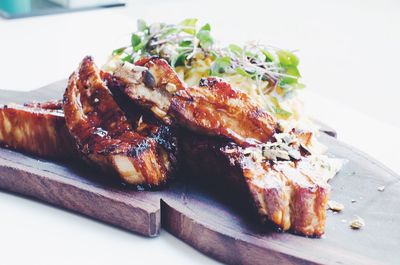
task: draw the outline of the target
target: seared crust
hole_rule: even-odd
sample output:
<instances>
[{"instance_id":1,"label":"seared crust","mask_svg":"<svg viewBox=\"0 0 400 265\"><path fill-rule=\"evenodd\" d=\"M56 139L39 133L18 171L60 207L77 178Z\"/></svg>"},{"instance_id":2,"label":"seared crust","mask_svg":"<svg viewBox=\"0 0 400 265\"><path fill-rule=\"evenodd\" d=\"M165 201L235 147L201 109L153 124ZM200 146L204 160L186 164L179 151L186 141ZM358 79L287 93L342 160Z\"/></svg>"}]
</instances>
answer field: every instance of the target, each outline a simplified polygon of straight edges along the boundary
<instances>
[{"instance_id":1,"label":"seared crust","mask_svg":"<svg viewBox=\"0 0 400 265\"><path fill-rule=\"evenodd\" d=\"M171 168L164 149L158 148L155 140L135 132L122 111L114 100L110 92L100 77L100 73L90 57L86 57L82 62L78 71L71 75L68 86L64 95L64 110L67 127L77 143L79 152L88 160L98 165L102 168L114 172L124 181L130 184L136 184L159 185L164 183Z\"/></svg>"},{"instance_id":2,"label":"seared crust","mask_svg":"<svg viewBox=\"0 0 400 265\"><path fill-rule=\"evenodd\" d=\"M26 104L26 106L11 104L4 106L0 108L0 143L14 149L49 158L64 158L71 157L75 152L75 145L66 127L63 112L53 105L52 101L44 105L45 108L40 107L36 104Z\"/></svg>"},{"instance_id":3,"label":"seared crust","mask_svg":"<svg viewBox=\"0 0 400 265\"><path fill-rule=\"evenodd\" d=\"M169 112L176 120L179 124L198 132L210 135L222 136L232 140L242 146L253 145L262 142L266 142L272 135L275 131L276 123L272 116L259 108L250 98L247 94L232 88L230 84L220 79L211 77L212 78L202 79L199 87L193 87L183 90L177 92L172 99Z\"/></svg>"},{"instance_id":4,"label":"seared crust","mask_svg":"<svg viewBox=\"0 0 400 265\"><path fill-rule=\"evenodd\" d=\"M243 147L267 141L276 130L277 124L273 117L259 107L250 98L247 94L233 88L227 83L220 79L214 78L203 79L198 87L186 88L166 61L162 59L150 58L139 61L140 66L123 63L114 71L114 87L118 87L136 103L149 109L158 117L167 124L175 123L200 133L205 134L225 137L232 140Z\"/></svg>"},{"instance_id":5,"label":"seared crust","mask_svg":"<svg viewBox=\"0 0 400 265\"><path fill-rule=\"evenodd\" d=\"M326 214L326 207L330 188L327 183L323 183L313 178L300 168L307 166L307 159L298 162L304 165L299 165L294 162L282 161L273 164L267 161L258 161L249 156L246 149L235 144L208 137L200 136L184 133L181 139L182 158L196 178L203 182L207 181L214 184L218 184L220 189L228 189L233 197L239 197L242 202L250 201L261 223L271 222L284 231L290 230L295 233L307 236L318 237L324 233Z\"/></svg>"}]
</instances>

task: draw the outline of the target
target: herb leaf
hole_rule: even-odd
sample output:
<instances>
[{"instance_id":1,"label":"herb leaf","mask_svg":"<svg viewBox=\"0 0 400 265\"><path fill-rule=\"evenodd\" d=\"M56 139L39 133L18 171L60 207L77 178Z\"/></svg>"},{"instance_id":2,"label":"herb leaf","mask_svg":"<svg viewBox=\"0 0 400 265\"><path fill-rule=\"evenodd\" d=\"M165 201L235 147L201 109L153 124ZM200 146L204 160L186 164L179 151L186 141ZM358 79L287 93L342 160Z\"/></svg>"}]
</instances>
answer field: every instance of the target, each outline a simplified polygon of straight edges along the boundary
<instances>
[{"instance_id":1,"label":"herb leaf","mask_svg":"<svg viewBox=\"0 0 400 265\"><path fill-rule=\"evenodd\" d=\"M127 47L123 47L113 50L112 54L115 55L121 55L124 51L126 48Z\"/></svg>"},{"instance_id":2,"label":"herb leaf","mask_svg":"<svg viewBox=\"0 0 400 265\"><path fill-rule=\"evenodd\" d=\"M127 55L126 57L122 58L122 61L127 62L131 62L132 58L132 55Z\"/></svg>"},{"instance_id":3,"label":"herb leaf","mask_svg":"<svg viewBox=\"0 0 400 265\"><path fill-rule=\"evenodd\" d=\"M210 71L210 75L215 76L221 76L221 74L225 73L227 69L227 68L231 66L231 58L229 57L220 57L216 59L212 65Z\"/></svg>"},{"instance_id":4,"label":"herb leaf","mask_svg":"<svg viewBox=\"0 0 400 265\"><path fill-rule=\"evenodd\" d=\"M141 39L140 36L134 33L131 36L131 44L135 51L138 51L135 48L141 43Z\"/></svg>"},{"instance_id":5,"label":"herb leaf","mask_svg":"<svg viewBox=\"0 0 400 265\"><path fill-rule=\"evenodd\" d=\"M251 78L252 77L254 76L252 75L243 69L239 67L237 69L236 67L236 72L241 75L247 77Z\"/></svg>"},{"instance_id":6,"label":"herb leaf","mask_svg":"<svg viewBox=\"0 0 400 265\"><path fill-rule=\"evenodd\" d=\"M142 19L138 19L137 24L137 30L141 32L143 32L148 31L148 27L147 23L143 20Z\"/></svg>"},{"instance_id":7,"label":"herb leaf","mask_svg":"<svg viewBox=\"0 0 400 265\"><path fill-rule=\"evenodd\" d=\"M184 66L185 66L186 59L189 53L187 52L186 52L179 54L179 55L171 60L171 64L173 67Z\"/></svg>"},{"instance_id":8,"label":"herb leaf","mask_svg":"<svg viewBox=\"0 0 400 265\"><path fill-rule=\"evenodd\" d=\"M268 51L264 49L263 48L262 53L263 53L265 57L265 61L267 62L271 62L275 61L275 59L273 55Z\"/></svg>"},{"instance_id":9,"label":"herb leaf","mask_svg":"<svg viewBox=\"0 0 400 265\"><path fill-rule=\"evenodd\" d=\"M190 40L184 40L186 41L182 41L179 45L181 47L191 47L193 44L194 43Z\"/></svg>"},{"instance_id":10,"label":"herb leaf","mask_svg":"<svg viewBox=\"0 0 400 265\"><path fill-rule=\"evenodd\" d=\"M283 66L298 66L299 62L298 58L292 52L284 50L278 50L277 53L279 59L279 63Z\"/></svg>"},{"instance_id":11,"label":"herb leaf","mask_svg":"<svg viewBox=\"0 0 400 265\"><path fill-rule=\"evenodd\" d=\"M198 20L195 18L190 18L183 20L179 25L183 26L183 32L185 32L189 34L194 35L196 34L196 24Z\"/></svg>"},{"instance_id":12,"label":"herb leaf","mask_svg":"<svg viewBox=\"0 0 400 265\"><path fill-rule=\"evenodd\" d=\"M292 84L297 82L298 78L300 78L300 74L297 67L295 66L286 66L285 68L285 72L288 76L289 75L293 77L283 77L280 82L282 84Z\"/></svg>"},{"instance_id":13,"label":"herb leaf","mask_svg":"<svg viewBox=\"0 0 400 265\"><path fill-rule=\"evenodd\" d=\"M200 31L202 30L211 31L211 28L210 24L206 23L208 24L205 24L202 28L201 26Z\"/></svg>"},{"instance_id":14,"label":"herb leaf","mask_svg":"<svg viewBox=\"0 0 400 265\"><path fill-rule=\"evenodd\" d=\"M211 47L214 43L214 41L210 34L210 32L211 28L209 24L205 24L207 25L204 25L196 35L196 36L199 40L201 47L206 48L207 48Z\"/></svg>"}]
</instances>

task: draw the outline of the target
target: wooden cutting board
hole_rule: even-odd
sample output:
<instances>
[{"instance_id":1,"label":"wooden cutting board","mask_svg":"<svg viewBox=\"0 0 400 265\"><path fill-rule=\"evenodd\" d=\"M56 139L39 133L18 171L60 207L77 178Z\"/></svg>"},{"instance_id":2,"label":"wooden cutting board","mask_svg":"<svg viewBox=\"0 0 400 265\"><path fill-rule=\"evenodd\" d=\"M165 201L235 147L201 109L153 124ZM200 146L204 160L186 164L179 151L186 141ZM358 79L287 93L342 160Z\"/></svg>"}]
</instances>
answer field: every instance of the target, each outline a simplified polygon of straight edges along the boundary
<instances>
[{"instance_id":1,"label":"wooden cutting board","mask_svg":"<svg viewBox=\"0 0 400 265\"><path fill-rule=\"evenodd\" d=\"M162 227L200 251L223 262L234 264L400 264L400 177L377 161L354 148L344 144L327 134L321 134L321 141L329 147L331 155L349 160L340 173L331 181L332 189L332 199L345 205L343 212L335 214L328 211L325 237L318 239L307 238L286 233L279 233L268 227L262 227L250 220L247 214L227 200L208 191L209 189L184 181L184 176L161 191L136 191L123 186L99 180L102 174L81 163L73 162L58 162L45 160L6 149L0 147L0 188L62 207L104 222L150 237L157 236ZM0 103L16 102L20 103L32 100L44 100L61 98L66 81L61 81L31 92L0 91ZM362 217L367 225L362 229L357 231L349 229L349 222L356 215ZM380 186L387 187L382 193L376 189ZM332 134L331 129L324 129Z\"/></svg>"}]
</instances>

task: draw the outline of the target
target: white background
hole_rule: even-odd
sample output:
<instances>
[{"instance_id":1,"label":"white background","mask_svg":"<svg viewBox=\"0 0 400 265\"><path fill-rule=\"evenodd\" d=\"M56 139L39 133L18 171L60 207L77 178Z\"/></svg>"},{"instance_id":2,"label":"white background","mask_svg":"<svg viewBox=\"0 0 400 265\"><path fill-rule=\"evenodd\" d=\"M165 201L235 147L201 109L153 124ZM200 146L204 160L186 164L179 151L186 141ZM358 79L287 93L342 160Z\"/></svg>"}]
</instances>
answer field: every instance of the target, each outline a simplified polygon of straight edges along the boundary
<instances>
[{"instance_id":1,"label":"white background","mask_svg":"<svg viewBox=\"0 0 400 265\"><path fill-rule=\"evenodd\" d=\"M247 40L258 40L276 46L299 51L303 81L307 86L303 96L310 114L335 128L338 132L340 139L372 155L399 173L400 127L400 88L398 80L400 67L400 1L341 1L251 1L167 1L156 0L152 1L130 1L128 8L123 8L14 20L0 20L0 89L31 90L57 80L67 78L84 56L90 54L101 64L112 50L129 42L129 33L135 30L137 17L152 21L177 22L187 17L197 17L203 22L210 22L214 35L224 43L242 43ZM187 246L163 230L159 238L147 239L62 210L0 191L0 252L2 264L69 264L73 263L126 264L211 264L215 262Z\"/></svg>"}]
</instances>

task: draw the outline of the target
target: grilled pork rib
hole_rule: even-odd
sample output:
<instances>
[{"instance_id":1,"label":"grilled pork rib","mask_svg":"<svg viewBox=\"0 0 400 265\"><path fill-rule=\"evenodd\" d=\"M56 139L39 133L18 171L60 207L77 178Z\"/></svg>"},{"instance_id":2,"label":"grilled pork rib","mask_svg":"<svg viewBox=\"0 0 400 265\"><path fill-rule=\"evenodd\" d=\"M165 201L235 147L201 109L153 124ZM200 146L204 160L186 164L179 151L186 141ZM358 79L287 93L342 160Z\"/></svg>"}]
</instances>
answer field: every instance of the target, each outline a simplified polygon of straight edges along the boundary
<instances>
[{"instance_id":1,"label":"grilled pork rib","mask_svg":"<svg viewBox=\"0 0 400 265\"><path fill-rule=\"evenodd\" d=\"M193 87L179 91L175 94L171 101L170 113L174 117L178 124L182 125L195 131L204 134L222 136L232 140L241 146L252 145L262 142L266 142L271 137L275 130L276 124L275 120L266 112L261 110L250 98L247 94L232 88L231 85L219 79L210 77L212 78L202 79L198 87Z\"/></svg>"},{"instance_id":2,"label":"grilled pork rib","mask_svg":"<svg viewBox=\"0 0 400 265\"><path fill-rule=\"evenodd\" d=\"M110 82L111 86L117 87L122 90L135 102L149 109L158 117L168 124L175 123L203 134L226 137L243 146L253 145L258 143L267 141L272 135L276 129L276 121L270 115L255 104L247 94L233 88L228 83L216 78L203 79L197 87L186 88L166 61L162 59L153 58L140 61L140 66L127 63L123 63L115 70L113 82Z\"/></svg>"},{"instance_id":3,"label":"grilled pork rib","mask_svg":"<svg viewBox=\"0 0 400 265\"><path fill-rule=\"evenodd\" d=\"M168 154L171 166L175 168L178 164L178 142L176 129L175 127L163 124L159 119L155 118L153 114L144 108L140 106L133 104L129 98L121 91L112 86L109 86L109 82L113 82L111 73L101 71L101 76L111 91L115 100L126 115L129 121L133 127L134 131L145 137L153 138ZM175 173L176 169L173 170Z\"/></svg>"},{"instance_id":4,"label":"grilled pork rib","mask_svg":"<svg viewBox=\"0 0 400 265\"><path fill-rule=\"evenodd\" d=\"M281 161L273 162L260 159L252 154L257 153L256 147L243 148L234 143L205 136L200 136L187 133L182 133L181 142L182 157L186 166L194 176L202 182L217 183L219 188L229 190L230 196L239 197L243 200L247 198L254 207L254 209L262 223L269 221L284 231L289 230L298 234L319 237L324 233L324 229L326 214L326 207L330 188L326 182L314 177L309 161L305 158L296 162L290 161Z\"/></svg>"},{"instance_id":5,"label":"grilled pork rib","mask_svg":"<svg viewBox=\"0 0 400 265\"><path fill-rule=\"evenodd\" d=\"M100 72L90 57L86 57L82 62L79 69L71 75L68 86L64 95L64 110L67 127L77 144L78 149L85 159L103 168L115 173L124 181L130 184L136 184L159 185L165 182L172 168L168 153L158 144L154 138L146 137L134 131L123 112L117 104L100 76Z\"/></svg>"},{"instance_id":6,"label":"grilled pork rib","mask_svg":"<svg viewBox=\"0 0 400 265\"><path fill-rule=\"evenodd\" d=\"M59 104L55 102L49 102L44 104L32 103L23 105L11 104L7 105L0 108L0 143L8 146L14 149L45 157L54 158L63 158L70 157L75 151L75 146L66 127L64 116Z\"/></svg>"},{"instance_id":7,"label":"grilled pork rib","mask_svg":"<svg viewBox=\"0 0 400 265\"><path fill-rule=\"evenodd\" d=\"M167 124L173 123L168 112L170 108L171 100L174 92L184 89L185 85L183 83L178 77L174 71L165 60L154 58L150 59L144 59L140 61L135 65L128 63L123 63L115 70L114 75L115 78L110 82L110 87L119 88L135 102L148 109L156 115L156 116Z\"/></svg>"}]
</instances>

